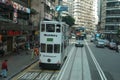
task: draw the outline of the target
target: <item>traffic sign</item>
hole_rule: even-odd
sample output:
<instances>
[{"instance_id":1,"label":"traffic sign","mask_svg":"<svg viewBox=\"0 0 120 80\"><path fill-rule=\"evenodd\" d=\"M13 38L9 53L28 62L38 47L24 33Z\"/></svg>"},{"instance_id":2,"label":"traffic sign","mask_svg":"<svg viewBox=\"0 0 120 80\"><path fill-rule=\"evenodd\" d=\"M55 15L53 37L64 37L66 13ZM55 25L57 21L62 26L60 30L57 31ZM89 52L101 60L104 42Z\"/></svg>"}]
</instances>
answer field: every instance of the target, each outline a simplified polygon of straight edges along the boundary
<instances>
[{"instance_id":1,"label":"traffic sign","mask_svg":"<svg viewBox=\"0 0 120 80\"><path fill-rule=\"evenodd\" d=\"M68 11L68 7L67 6L63 6L59 5L60 6L56 6L55 9L55 10L59 12L64 11Z\"/></svg>"}]
</instances>

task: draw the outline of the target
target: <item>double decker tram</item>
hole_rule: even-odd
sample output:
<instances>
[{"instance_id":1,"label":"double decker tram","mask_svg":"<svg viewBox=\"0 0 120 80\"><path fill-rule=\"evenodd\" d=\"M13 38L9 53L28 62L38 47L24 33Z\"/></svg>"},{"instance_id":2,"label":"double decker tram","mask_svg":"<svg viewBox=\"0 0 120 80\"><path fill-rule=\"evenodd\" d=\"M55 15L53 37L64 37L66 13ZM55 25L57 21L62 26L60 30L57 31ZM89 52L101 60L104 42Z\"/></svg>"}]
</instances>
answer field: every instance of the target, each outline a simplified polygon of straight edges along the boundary
<instances>
[{"instance_id":1,"label":"double decker tram","mask_svg":"<svg viewBox=\"0 0 120 80\"><path fill-rule=\"evenodd\" d=\"M68 32L69 30L68 25L63 22L53 21L41 21L40 26L40 46L41 44L40 51L39 62L40 62L39 66L42 68L55 69L60 69L61 65L63 64L65 59L67 56L67 46L69 45Z\"/></svg>"}]
</instances>

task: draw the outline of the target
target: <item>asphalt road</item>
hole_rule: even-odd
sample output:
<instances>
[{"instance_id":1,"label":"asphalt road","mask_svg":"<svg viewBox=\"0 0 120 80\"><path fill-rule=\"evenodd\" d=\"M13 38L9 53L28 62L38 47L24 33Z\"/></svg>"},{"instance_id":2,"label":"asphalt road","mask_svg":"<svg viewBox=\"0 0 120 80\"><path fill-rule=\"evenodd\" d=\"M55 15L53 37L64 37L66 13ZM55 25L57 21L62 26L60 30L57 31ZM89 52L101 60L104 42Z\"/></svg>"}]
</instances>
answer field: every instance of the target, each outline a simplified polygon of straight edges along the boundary
<instances>
[{"instance_id":1,"label":"asphalt road","mask_svg":"<svg viewBox=\"0 0 120 80\"><path fill-rule=\"evenodd\" d=\"M115 50L111 50L106 47L104 48L97 48L93 42L92 44L89 40L87 41L88 43L89 49L90 47L91 52L89 51L88 47L86 47L87 55L90 67L91 74L92 78L92 80L103 80L101 79L105 77L107 79L102 79L104 80L120 80L120 53L115 52ZM93 57L91 57L91 56L92 53L95 58L94 60ZM97 61L97 63L95 62ZM97 65L97 68L96 66ZM96 61L95 60L96 59Z\"/></svg>"}]
</instances>

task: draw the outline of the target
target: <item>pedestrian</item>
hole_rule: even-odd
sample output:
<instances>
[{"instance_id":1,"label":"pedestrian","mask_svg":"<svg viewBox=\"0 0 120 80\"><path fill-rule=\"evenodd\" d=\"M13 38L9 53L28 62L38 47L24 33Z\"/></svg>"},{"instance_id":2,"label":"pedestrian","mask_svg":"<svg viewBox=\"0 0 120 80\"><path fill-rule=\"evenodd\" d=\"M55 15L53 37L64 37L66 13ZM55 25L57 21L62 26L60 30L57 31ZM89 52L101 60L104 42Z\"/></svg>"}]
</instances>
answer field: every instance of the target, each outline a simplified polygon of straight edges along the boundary
<instances>
[{"instance_id":1,"label":"pedestrian","mask_svg":"<svg viewBox=\"0 0 120 80\"><path fill-rule=\"evenodd\" d=\"M9 60L5 60L2 62L1 71L2 69L1 74L0 76L4 78L8 77L7 76L8 67L7 62Z\"/></svg>"},{"instance_id":2,"label":"pedestrian","mask_svg":"<svg viewBox=\"0 0 120 80\"><path fill-rule=\"evenodd\" d=\"M35 56L34 49L31 49L31 59L34 59Z\"/></svg>"},{"instance_id":3,"label":"pedestrian","mask_svg":"<svg viewBox=\"0 0 120 80\"><path fill-rule=\"evenodd\" d=\"M5 54L5 52L3 48L0 50L0 55L3 57Z\"/></svg>"},{"instance_id":4,"label":"pedestrian","mask_svg":"<svg viewBox=\"0 0 120 80\"><path fill-rule=\"evenodd\" d=\"M116 52L120 53L119 52L119 50L118 46L119 42L117 40L116 42Z\"/></svg>"}]
</instances>

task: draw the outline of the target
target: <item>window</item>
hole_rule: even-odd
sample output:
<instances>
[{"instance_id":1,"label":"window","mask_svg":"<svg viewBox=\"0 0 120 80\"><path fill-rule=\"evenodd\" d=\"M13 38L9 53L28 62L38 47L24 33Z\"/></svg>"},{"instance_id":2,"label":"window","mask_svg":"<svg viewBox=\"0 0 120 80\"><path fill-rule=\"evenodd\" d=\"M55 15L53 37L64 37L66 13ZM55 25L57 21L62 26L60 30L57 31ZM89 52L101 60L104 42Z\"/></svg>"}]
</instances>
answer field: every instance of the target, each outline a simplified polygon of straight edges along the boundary
<instances>
[{"instance_id":1,"label":"window","mask_svg":"<svg viewBox=\"0 0 120 80\"><path fill-rule=\"evenodd\" d=\"M55 44L54 47L54 53L60 53L60 44Z\"/></svg>"},{"instance_id":2,"label":"window","mask_svg":"<svg viewBox=\"0 0 120 80\"><path fill-rule=\"evenodd\" d=\"M46 44L41 44L41 52L45 52L46 50Z\"/></svg>"},{"instance_id":3,"label":"window","mask_svg":"<svg viewBox=\"0 0 120 80\"><path fill-rule=\"evenodd\" d=\"M53 45L49 44L47 46L47 53L53 53Z\"/></svg>"},{"instance_id":4,"label":"window","mask_svg":"<svg viewBox=\"0 0 120 80\"><path fill-rule=\"evenodd\" d=\"M60 25L56 25L56 32L60 32L61 30L60 29Z\"/></svg>"},{"instance_id":5,"label":"window","mask_svg":"<svg viewBox=\"0 0 120 80\"><path fill-rule=\"evenodd\" d=\"M53 24L46 24L46 32L55 32L55 25Z\"/></svg>"},{"instance_id":6,"label":"window","mask_svg":"<svg viewBox=\"0 0 120 80\"><path fill-rule=\"evenodd\" d=\"M44 32L45 30L45 24L42 24L41 27L41 32Z\"/></svg>"}]
</instances>

